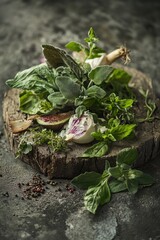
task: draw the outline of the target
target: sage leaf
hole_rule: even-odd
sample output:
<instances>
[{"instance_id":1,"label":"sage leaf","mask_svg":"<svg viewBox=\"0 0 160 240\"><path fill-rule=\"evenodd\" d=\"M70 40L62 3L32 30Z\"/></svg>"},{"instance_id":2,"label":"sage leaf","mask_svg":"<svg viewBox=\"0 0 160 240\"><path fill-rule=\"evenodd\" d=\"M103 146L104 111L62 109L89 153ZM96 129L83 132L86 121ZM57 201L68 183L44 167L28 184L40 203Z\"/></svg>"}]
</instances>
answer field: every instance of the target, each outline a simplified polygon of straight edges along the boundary
<instances>
[{"instance_id":1,"label":"sage leaf","mask_svg":"<svg viewBox=\"0 0 160 240\"><path fill-rule=\"evenodd\" d=\"M82 174L81 174L78 176L72 179L71 183L77 187L81 189L87 189L92 186L97 185L101 180L101 174L94 172L86 172Z\"/></svg>"},{"instance_id":2,"label":"sage leaf","mask_svg":"<svg viewBox=\"0 0 160 240\"><path fill-rule=\"evenodd\" d=\"M138 157L138 153L136 149L134 148L125 148L123 149L119 152L116 160L119 164L123 164L132 165Z\"/></svg>"},{"instance_id":3,"label":"sage leaf","mask_svg":"<svg viewBox=\"0 0 160 240\"><path fill-rule=\"evenodd\" d=\"M61 109L62 108L66 105L68 101L62 94L63 93L58 92L54 92L52 93L48 96L48 100L52 103L53 108Z\"/></svg>"},{"instance_id":4,"label":"sage leaf","mask_svg":"<svg viewBox=\"0 0 160 240\"><path fill-rule=\"evenodd\" d=\"M97 143L93 145L89 148L83 153L82 157L91 157L89 158L96 157L101 157L107 153L108 151L108 147L107 143L103 142L98 142L100 143Z\"/></svg>"},{"instance_id":5,"label":"sage leaf","mask_svg":"<svg viewBox=\"0 0 160 240\"><path fill-rule=\"evenodd\" d=\"M101 87L95 85L91 86L91 87L87 89L87 95L95 98L100 98L101 99L105 97L106 95L106 91L104 91Z\"/></svg>"},{"instance_id":6,"label":"sage leaf","mask_svg":"<svg viewBox=\"0 0 160 240\"><path fill-rule=\"evenodd\" d=\"M56 83L59 89L59 90L66 99L73 100L79 96L80 94L80 85L78 84L72 79L66 76L60 76L56 78Z\"/></svg>"}]
</instances>

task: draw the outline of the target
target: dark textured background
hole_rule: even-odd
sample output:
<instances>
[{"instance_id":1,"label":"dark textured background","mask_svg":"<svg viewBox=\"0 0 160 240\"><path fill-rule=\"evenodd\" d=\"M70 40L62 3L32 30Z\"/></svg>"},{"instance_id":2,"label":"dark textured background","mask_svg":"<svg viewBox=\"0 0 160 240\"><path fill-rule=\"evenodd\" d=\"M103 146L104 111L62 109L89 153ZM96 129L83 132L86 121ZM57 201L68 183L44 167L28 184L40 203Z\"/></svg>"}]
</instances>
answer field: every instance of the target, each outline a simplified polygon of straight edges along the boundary
<instances>
[{"instance_id":1,"label":"dark textured background","mask_svg":"<svg viewBox=\"0 0 160 240\"><path fill-rule=\"evenodd\" d=\"M158 0L146 1L130 0L126 1L120 0L104 0L91 1L81 0L67 1L63 0L59 1L39 0L40 1L26 0L0 0L0 101L2 101L4 93L6 90L5 81L15 75L17 71L25 69L27 67L38 64L41 56L41 44L46 43L50 43L56 46L63 47L69 40L76 40L81 41L86 35L88 30L92 25L101 41L101 46L110 51L125 43L132 53L132 61L130 66L142 71L152 78L155 91L158 97L160 94L160 84L159 80L160 58L160 3ZM160 239L160 172L159 156L152 163L145 165L145 170L154 176L156 183L150 188L144 189L134 196L124 193L115 195L110 203L99 210L95 217L84 210L83 205L82 196L83 192L77 191L73 194L69 194L65 189L65 185L66 181L62 181L57 185L62 187L62 192L54 192L58 187L52 187L37 201L21 200L22 192L17 186L18 182L26 182L30 180L32 176L35 172L28 166L16 160L8 150L3 133L3 127L2 118L0 118L0 175L0 202L0 240L18 240L25 239L30 240L34 239L39 240L63 240L67 239L72 240L109 240L113 239L118 240L156 240ZM9 192L9 197L2 196L5 192ZM17 193L19 197L15 197Z\"/></svg>"}]
</instances>

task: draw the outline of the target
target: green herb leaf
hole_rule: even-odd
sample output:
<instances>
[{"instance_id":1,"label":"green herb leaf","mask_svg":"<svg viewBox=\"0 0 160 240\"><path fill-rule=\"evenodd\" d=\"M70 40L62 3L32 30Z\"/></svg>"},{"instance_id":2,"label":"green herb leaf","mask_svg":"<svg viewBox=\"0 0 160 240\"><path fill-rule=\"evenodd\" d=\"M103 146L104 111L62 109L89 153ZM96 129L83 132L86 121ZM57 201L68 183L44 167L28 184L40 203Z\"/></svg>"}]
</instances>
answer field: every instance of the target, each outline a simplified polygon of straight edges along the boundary
<instances>
[{"instance_id":1,"label":"green herb leaf","mask_svg":"<svg viewBox=\"0 0 160 240\"><path fill-rule=\"evenodd\" d=\"M87 95L95 98L100 98L101 99L105 97L106 95L106 90L105 92L102 88L95 85L91 86L91 87L87 89Z\"/></svg>"},{"instance_id":2,"label":"green herb leaf","mask_svg":"<svg viewBox=\"0 0 160 240\"><path fill-rule=\"evenodd\" d=\"M154 180L152 176L148 174L144 173L140 176L138 177L137 178L138 183L144 186L149 186L153 184L154 182Z\"/></svg>"},{"instance_id":3,"label":"green herb leaf","mask_svg":"<svg viewBox=\"0 0 160 240\"><path fill-rule=\"evenodd\" d=\"M138 183L137 179L127 179L126 181L126 185L128 190L130 193L135 194L138 190Z\"/></svg>"},{"instance_id":4,"label":"green herb leaf","mask_svg":"<svg viewBox=\"0 0 160 240\"><path fill-rule=\"evenodd\" d=\"M104 180L97 185L93 187L90 187L87 191L84 197L84 204L87 210L94 214L95 214L96 211L99 205L102 205L110 201L111 196L110 191L110 189L108 185L107 180Z\"/></svg>"},{"instance_id":5,"label":"green herb leaf","mask_svg":"<svg viewBox=\"0 0 160 240\"><path fill-rule=\"evenodd\" d=\"M117 82L122 85L128 85L129 81L130 81L131 77L127 72L122 69L115 69L117 68L113 69L112 73L110 74L106 80L107 82L111 82L113 84Z\"/></svg>"},{"instance_id":6,"label":"green herb leaf","mask_svg":"<svg viewBox=\"0 0 160 240\"><path fill-rule=\"evenodd\" d=\"M49 63L52 67L56 67L65 65L68 66L78 79L82 79L84 75L84 73L82 69L81 68L72 57L63 50L59 48L57 48L51 45L42 45L43 49L43 51L44 55Z\"/></svg>"},{"instance_id":7,"label":"green herb leaf","mask_svg":"<svg viewBox=\"0 0 160 240\"><path fill-rule=\"evenodd\" d=\"M136 124L126 124L124 125L120 125L117 127L113 128L111 132L113 136L114 136L116 140L121 140L127 137L132 133L136 126Z\"/></svg>"},{"instance_id":8,"label":"green herb leaf","mask_svg":"<svg viewBox=\"0 0 160 240\"><path fill-rule=\"evenodd\" d=\"M36 92L48 91L49 92L56 90L57 90L57 86L55 85L55 81L56 73L53 69L49 69L47 65L45 64L42 64L35 66L17 73L14 79L11 79L6 81L7 85L13 88L23 89L24 90L33 90Z\"/></svg>"},{"instance_id":9,"label":"green herb leaf","mask_svg":"<svg viewBox=\"0 0 160 240\"><path fill-rule=\"evenodd\" d=\"M77 187L81 189L87 189L92 186L99 184L99 182L100 182L102 178L101 179L101 174L94 172L86 172L82 174L81 174L78 176L72 179L71 183Z\"/></svg>"},{"instance_id":10,"label":"green herb leaf","mask_svg":"<svg viewBox=\"0 0 160 240\"><path fill-rule=\"evenodd\" d=\"M108 168L108 171L112 177L117 178L121 177L122 175L122 173L119 166L114 166L116 167L112 167Z\"/></svg>"},{"instance_id":11,"label":"green herb leaf","mask_svg":"<svg viewBox=\"0 0 160 240\"><path fill-rule=\"evenodd\" d=\"M56 83L59 89L62 94L66 99L73 100L80 95L80 85L78 84L72 79L66 76L60 76L56 78Z\"/></svg>"},{"instance_id":12,"label":"green herb leaf","mask_svg":"<svg viewBox=\"0 0 160 240\"><path fill-rule=\"evenodd\" d=\"M103 142L98 142L100 143L97 143L93 145L89 148L83 153L82 157L88 157L92 158L93 157L101 157L106 154L108 150L108 146L107 143Z\"/></svg>"},{"instance_id":13,"label":"green herb leaf","mask_svg":"<svg viewBox=\"0 0 160 240\"><path fill-rule=\"evenodd\" d=\"M90 71L89 76L89 77L96 85L100 85L101 84L105 81L106 81L106 80L113 71L114 70L113 67L107 66L109 65L105 65L103 66L99 66L94 69Z\"/></svg>"},{"instance_id":14,"label":"green herb leaf","mask_svg":"<svg viewBox=\"0 0 160 240\"><path fill-rule=\"evenodd\" d=\"M78 118L81 117L86 110L86 107L82 105L81 105L77 107L75 111L75 113L76 113Z\"/></svg>"},{"instance_id":15,"label":"green herb leaf","mask_svg":"<svg viewBox=\"0 0 160 240\"><path fill-rule=\"evenodd\" d=\"M80 43L72 41L70 42L69 43L65 45L65 47L72 51L80 52L83 48L84 50L84 46Z\"/></svg>"},{"instance_id":16,"label":"green herb leaf","mask_svg":"<svg viewBox=\"0 0 160 240\"><path fill-rule=\"evenodd\" d=\"M110 183L109 181L109 186L112 193L117 193L123 191L125 191L127 188L126 184L125 183L125 182L120 181L116 179L112 179Z\"/></svg>"},{"instance_id":17,"label":"green herb leaf","mask_svg":"<svg viewBox=\"0 0 160 240\"><path fill-rule=\"evenodd\" d=\"M138 153L136 149L134 148L125 148L121 150L118 155L116 161L120 164L126 163L125 164L129 165L133 164L138 157Z\"/></svg>"},{"instance_id":18,"label":"green herb leaf","mask_svg":"<svg viewBox=\"0 0 160 240\"><path fill-rule=\"evenodd\" d=\"M44 113L48 113L52 111L53 107L50 102L44 99L43 96L36 94L32 91L23 91L20 95L20 110L24 112L25 113L31 114Z\"/></svg>"},{"instance_id":19,"label":"green herb leaf","mask_svg":"<svg viewBox=\"0 0 160 240\"><path fill-rule=\"evenodd\" d=\"M64 107L66 106L64 105L66 105L68 101L62 94L63 93L58 92L54 92L48 96L48 100L52 103L53 108L60 109Z\"/></svg>"}]
</instances>

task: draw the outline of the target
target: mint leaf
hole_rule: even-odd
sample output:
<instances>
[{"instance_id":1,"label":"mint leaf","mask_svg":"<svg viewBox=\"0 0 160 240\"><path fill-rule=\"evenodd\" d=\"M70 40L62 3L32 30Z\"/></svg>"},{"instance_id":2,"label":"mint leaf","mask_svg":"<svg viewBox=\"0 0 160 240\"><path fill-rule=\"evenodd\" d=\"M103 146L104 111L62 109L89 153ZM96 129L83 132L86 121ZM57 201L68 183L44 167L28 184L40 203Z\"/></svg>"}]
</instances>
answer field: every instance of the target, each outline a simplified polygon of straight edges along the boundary
<instances>
[{"instance_id":1,"label":"mint leaf","mask_svg":"<svg viewBox=\"0 0 160 240\"><path fill-rule=\"evenodd\" d=\"M80 52L80 51L84 49L84 46L80 43L72 41L68 43L64 46L67 48L72 51Z\"/></svg>"},{"instance_id":2,"label":"mint leaf","mask_svg":"<svg viewBox=\"0 0 160 240\"><path fill-rule=\"evenodd\" d=\"M97 185L101 180L101 174L94 172L86 172L82 174L81 174L78 176L72 179L71 183L77 187L81 189L87 189L92 186Z\"/></svg>"},{"instance_id":3,"label":"mint leaf","mask_svg":"<svg viewBox=\"0 0 160 240\"><path fill-rule=\"evenodd\" d=\"M130 165L133 164L138 157L138 153L136 149L134 148L125 148L121 150L118 154L117 159L116 158L117 163L122 164L126 164Z\"/></svg>"},{"instance_id":4,"label":"mint leaf","mask_svg":"<svg viewBox=\"0 0 160 240\"><path fill-rule=\"evenodd\" d=\"M113 71L114 70L113 67L112 67L105 65L103 66L99 66L89 72L89 75L88 75L91 80L97 85L99 85L103 83L105 80L106 82L106 80Z\"/></svg>"},{"instance_id":5,"label":"mint leaf","mask_svg":"<svg viewBox=\"0 0 160 240\"><path fill-rule=\"evenodd\" d=\"M83 153L82 157L88 157L92 158L93 157L101 157L106 154L108 150L108 146L107 143L103 142L100 142L95 144L89 148Z\"/></svg>"},{"instance_id":6,"label":"mint leaf","mask_svg":"<svg viewBox=\"0 0 160 240\"><path fill-rule=\"evenodd\" d=\"M104 180L97 185L93 187L90 187L87 191L84 197L84 204L87 210L94 214L95 214L96 211L99 205L103 205L108 202L110 201L111 197L110 189L108 185L107 180Z\"/></svg>"}]
</instances>

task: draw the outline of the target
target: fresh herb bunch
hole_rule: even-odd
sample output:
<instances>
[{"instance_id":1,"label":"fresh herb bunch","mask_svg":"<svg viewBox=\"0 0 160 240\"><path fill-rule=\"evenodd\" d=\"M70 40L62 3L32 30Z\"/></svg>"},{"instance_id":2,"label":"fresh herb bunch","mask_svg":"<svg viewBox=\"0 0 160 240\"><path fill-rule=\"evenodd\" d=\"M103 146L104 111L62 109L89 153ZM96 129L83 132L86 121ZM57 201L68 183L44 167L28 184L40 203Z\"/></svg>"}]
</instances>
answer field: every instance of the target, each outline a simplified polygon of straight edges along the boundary
<instances>
[{"instance_id":1,"label":"fresh herb bunch","mask_svg":"<svg viewBox=\"0 0 160 240\"><path fill-rule=\"evenodd\" d=\"M20 135L20 139L17 153L17 157L21 156L23 154L27 154L32 151L34 145L35 146L40 146L47 145L52 153L57 152L66 151L67 149L67 145L63 138L58 135L58 134L53 132L52 130L48 129L30 128L29 130L24 133L25 134Z\"/></svg>"},{"instance_id":2,"label":"fresh herb bunch","mask_svg":"<svg viewBox=\"0 0 160 240\"><path fill-rule=\"evenodd\" d=\"M20 110L25 113L30 114L46 114L69 110L74 110L77 116L80 117L86 112L92 114L98 129L91 134L95 140L93 145L85 151L82 157L92 158L93 157L101 157L107 153L111 144L115 142L132 136L136 127L134 112L134 105L137 99L129 85L131 77L127 72L122 69L110 66L117 58L124 57L126 62L130 60L128 55L129 51L124 47L117 49L110 54L106 55L105 51L98 46L98 40L92 27L88 33L88 37L84 39L84 44L72 41L66 44L66 48L79 54L83 59L75 60L63 50L50 45L43 45L43 54L48 62L27 69L16 74L15 78L7 81L7 85L13 88L18 88L22 90L20 94ZM72 180L72 184L87 191L84 197L84 202L85 206L90 212L95 213L99 205L103 205L111 200L111 194L127 190L131 193L136 193L140 187L149 186L153 183L152 177L139 170L132 169L133 164L137 158L137 150L133 148L126 148L119 152L117 157L115 166L111 167L108 161L106 161L105 171L101 174L93 172L87 172L76 177ZM47 145L52 152L67 151L67 145L64 139L59 136L51 130L45 129L31 128L21 135L17 155L26 154L32 151L33 146ZM141 90L147 112L145 118L140 120L140 122L149 121L153 121L153 114L156 108L155 104L148 96L150 92ZM88 62L98 58L106 63L93 67Z\"/></svg>"},{"instance_id":3,"label":"fresh herb bunch","mask_svg":"<svg viewBox=\"0 0 160 240\"><path fill-rule=\"evenodd\" d=\"M87 190L84 197L84 204L87 210L94 214L95 214L98 207L103 205L111 200L111 194L120 192L128 190L130 193L135 194L140 188L152 185L154 181L152 177L148 174L144 173L140 170L132 169L132 165L136 160L138 156L137 150L134 148L126 148L121 150L117 156L115 166L111 167L109 162L106 160L105 171L101 174L94 172L86 172L76 177L72 180L72 184L81 189Z\"/></svg>"}]
</instances>

